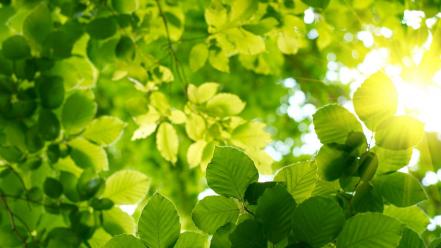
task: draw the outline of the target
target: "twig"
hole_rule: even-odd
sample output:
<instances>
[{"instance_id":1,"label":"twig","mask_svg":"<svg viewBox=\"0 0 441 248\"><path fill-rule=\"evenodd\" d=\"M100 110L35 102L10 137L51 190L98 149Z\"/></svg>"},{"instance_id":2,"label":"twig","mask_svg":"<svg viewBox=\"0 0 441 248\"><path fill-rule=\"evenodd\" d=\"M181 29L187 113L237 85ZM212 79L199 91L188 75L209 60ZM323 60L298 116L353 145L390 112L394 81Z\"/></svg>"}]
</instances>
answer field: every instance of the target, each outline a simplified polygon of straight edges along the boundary
<instances>
[{"instance_id":1,"label":"twig","mask_svg":"<svg viewBox=\"0 0 441 248\"><path fill-rule=\"evenodd\" d=\"M8 214L9 220L12 230L16 235L22 242L24 247L27 248L27 238L21 235L17 228L17 226L15 220L15 215L10 208L5 197L4 196L2 192L0 194L0 198Z\"/></svg>"}]
</instances>

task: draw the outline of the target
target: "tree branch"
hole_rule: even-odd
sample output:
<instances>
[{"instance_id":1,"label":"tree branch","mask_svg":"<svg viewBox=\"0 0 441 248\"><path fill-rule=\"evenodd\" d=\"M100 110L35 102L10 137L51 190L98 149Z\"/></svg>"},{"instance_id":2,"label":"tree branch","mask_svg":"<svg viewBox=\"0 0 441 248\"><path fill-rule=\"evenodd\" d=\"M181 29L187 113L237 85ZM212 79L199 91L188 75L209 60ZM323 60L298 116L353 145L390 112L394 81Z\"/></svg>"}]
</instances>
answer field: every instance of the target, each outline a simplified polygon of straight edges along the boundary
<instances>
[{"instance_id":1,"label":"tree branch","mask_svg":"<svg viewBox=\"0 0 441 248\"><path fill-rule=\"evenodd\" d=\"M0 200L2 201L5 208L8 214L9 220L12 230L16 235L22 242L24 247L27 248L27 238L21 235L17 228L17 226L15 220L15 215L10 208L8 204L7 200L2 192L0 192Z\"/></svg>"}]
</instances>

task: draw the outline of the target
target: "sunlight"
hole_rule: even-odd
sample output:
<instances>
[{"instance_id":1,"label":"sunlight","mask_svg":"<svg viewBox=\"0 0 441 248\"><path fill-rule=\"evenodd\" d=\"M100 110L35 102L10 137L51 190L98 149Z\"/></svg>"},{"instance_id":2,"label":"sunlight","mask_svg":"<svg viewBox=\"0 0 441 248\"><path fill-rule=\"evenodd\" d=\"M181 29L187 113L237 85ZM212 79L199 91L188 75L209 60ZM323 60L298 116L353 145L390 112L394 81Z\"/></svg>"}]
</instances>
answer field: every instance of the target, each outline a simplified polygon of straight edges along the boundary
<instances>
[{"instance_id":1,"label":"sunlight","mask_svg":"<svg viewBox=\"0 0 441 248\"><path fill-rule=\"evenodd\" d=\"M396 82L396 86L399 98L399 113L405 113L414 116L424 122L426 131L430 131L441 132L441 117L440 113L441 101L441 86L436 84L407 83L405 82Z\"/></svg>"}]
</instances>

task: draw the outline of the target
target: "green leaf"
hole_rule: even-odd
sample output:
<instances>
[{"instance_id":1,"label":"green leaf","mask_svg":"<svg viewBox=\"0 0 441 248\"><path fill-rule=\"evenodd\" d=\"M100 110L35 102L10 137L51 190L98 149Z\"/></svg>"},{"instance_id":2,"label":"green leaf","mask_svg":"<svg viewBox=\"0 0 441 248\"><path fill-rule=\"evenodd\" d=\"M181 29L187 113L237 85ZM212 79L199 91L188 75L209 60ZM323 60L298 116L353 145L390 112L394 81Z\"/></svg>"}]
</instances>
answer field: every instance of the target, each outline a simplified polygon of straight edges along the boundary
<instances>
[{"instance_id":1,"label":"green leaf","mask_svg":"<svg viewBox=\"0 0 441 248\"><path fill-rule=\"evenodd\" d=\"M136 204L146 196L150 183L148 177L142 173L134 170L121 170L116 172L109 177L106 182L106 187L103 196L109 198L116 204Z\"/></svg>"},{"instance_id":2,"label":"green leaf","mask_svg":"<svg viewBox=\"0 0 441 248\"><path fill-rule=\"evenodd\" d=\"M50 70L50 75L59 76L64 79L64 85L66 90L71 89L89 89L95 86L95 84L98 78L98 72L87 58L78 56L73 56L62 60L58 60L55 64Z\"/></svg>"},{"instance_id":3,"label":"green leaf","mask_svg":"<svg viewBox=\"0 0 441 248\"><path fill-rule=\"evenodd\" d=\"M223 117L229 116L236 115L242 112L242 111L245 107L245 103L237 96L232 94L226 93L221 93L216 95L209 100L208 100L206 108L207 108L207 111L216 116Z\"/></svg>"},{"instance_id":4,"label":"green leaf","mask_svg":"<svg viewBox=\"0 0 441 248\"><path fill-rule=\"evenodd\" d=\"M208 166L206 171L207 185L217 193L221 195L234 197L238 199L243 199L244 194L249 184L257 181L258 177L258 172L252 160L245 154L236 148L230 147L216 147L215 150L212 161Z\"/></svg>"},{"instance_id":5,"label":"green leaf","mask_svg":"<svg viewBox=\"0 0 441 248\"><path fill-rule=\"evenodd\" d=\"M258 200L255 215L257 220L261 221L263 224L263 228L267 238L269 240L273 243L277 243L288 236L289 232L291 231L294 212L296 204L292 197L282 185L275 185L274 187L266 189L262 195Z\"/></svg>"},{"instance_id":6,"label":"green leaf","mask_svg":"<svg viewBox=\"0 0 441 248\"><path fill-rule=\"evenodd\" d=\"M208 58L209 52L208 48L206 43L200 43L194 46L193 46L190 52L189 57L189 64L192 71L196 71L200 69L200 68L204 66Z\"/></svg>"},{"instance_id":7,"label":"green leaf","mask_svg":"<svg viewBox=\"0 0 441 248\"><path fill-rule=\"evenodd\" d=\"M230 235L231 245L232 248L266 248L267 246L263 229L262 225L256 221L251 219L248 219L239 224L235 229Z\"/></svg>"},{"instance_id":8,"label":"green leaf","mask_svg":"<svg viewBox=\"0 0 441 248\"><path fill-rule=\"evenodd\" d=\"M362 213L354 216L347 220L337 240L337 247L342 248L395 248L398 246L401 236L401 226L399 222L392 218L378 213Z\"/></svg>"},{"instance_id":9,"label":"green leaf","mask_svg":"<svg viewBox=\"0 0 441 248\"><path fill-rule=\"evenodd\" d=\"M411 230L407 228L405 228L402 233L402 237L400 241L399 246L396 248L410 248L408 247L417 248L426 248L426 246L421 238L418 234Z\"/></svg>"},{"instance_id":10,"label":"green leaf","mask_svg":"<svg viewBox=\"0 0 441 248\"><path fill-rule=\"evenodd\" d=\"M42 109L39 114L38 119L38 131L40 136L45 140L52 140L56 139L59 135L60 131L60 123L56 115L52 112L51 111Z\"/></svg>"},{"instance_id":11,"label":"green leaf","mask_svg":"<svg viewBox=\"0 0 441 248\"><path fill-rule=\"evenodd\" d=\"M56 198L60 197L63 192L63 185L57 180L49 177L45 179L43 187L44 189L45 194L52 198Z\"/></svg>"},{"instance_id":12,"label":"green leaf","mask_svg":"<svg viewBox=\"0 0 441 248\"><path fill-rule=\"evenodd\" d=\"M123 59L131 60L134 58L136 51L136 47L134 43L130 37L126 36L122 36L118 42L115 49L115 54L118 58Z\"/></svg>"},{"instance_id":13,"label":"green leaf","mask_svg":"<svg viewBox=\"0 0 441 248\"><path fill-rule=\"evenodd\" d=\"M377 126L390 117L394 115L397 109L398 101L398 96L395 87L390 79L384 73L376 73L367 79L355 92L353 98L354 109L359 117L366 125L370 130L376 130Z\"/></svg>"},{"instance_id":14,"label":"green leaf","mask_svg":"<svg viewBox=\"0 0 441 248\"><path fill-rule=\"evenodd\" d=\"M220 196L208 196L197 203L193 210L192 214L192 218L196 226L203 231L207 233L211 234L215 233L218 228L228 223L235 223L239 215L240 210L237 203L233 199Z\"/></svg>"},{"instance_id":15,"label":"green leaf","mask_svg":"<svg viewBox=\"0 0 441 248\"><path fill-rule=\"evenodd\" d=\"M315 8L320 9L324 9L329 5L330 1L331 0L303 0L301 1L308 5Z\"/></svg>"},{"instance_id":16,"label":"green leaf","mask_svg":"<svg viewBox=\"0 0 441 248\"><path fill-rule=\"evenodd\" d=\"M319 153L316 157L316 162L319 174L322 178L326 180L331 181L335 180L342 176L346 169L351 167L356 157L350 155L349 153L344 150L340 149L339 145L332 144L327 145L323 145L320 149Z\"/></svg>"},{"instance_id":17,"label":"green leaf","mask_svg":"<svg viewBox=\"0 0 441 248\"><path fill-rule=\"evenodd\" d=\"M100 145L109 145L116 141L122 134L123 130L126 124L118 118L110 116L103 116L94 120L88 125L83 135L86 138Z\"/></svg>"},{"instance_id":18,"label":"green leaf","mask_svg":"<svg viewBox=\"0 0 441 248\"><path fill-rule=\"evenodd\" d=\"M22 246L22 242L18 236L13 232L11 232L11 228L9 226L5 225L4 225L0 227L0 240L2 241L2 245L6 247L20 247L21 244Z\"/></svg>"},{"instance_id":19,"label":"green leaf","mask_svg":"<svg viewBox=\"0 0 441 248\"><path fill-rule=\"evenodd\" d=\"M116 20L115 22L114 18L108 17L100 17L102 18L97 18L92 20L91 22L87 24L86 29L87 32L92 38L97 39L104 39L112 37L117 31L118 26Z\"/></svg>"},{"instance_id":20,"label":"green leaf","mask_svg":"<svg viewBox=\"0 0 441 248\"><path fill-rule=\"evenodd\" d=\"M63 78L56 76L49 76L45 77L42 77L37 80L37 88L40 98L42 106L46 108L53 109L57 108L63 103L64 97L64 93L65 93L64 89Z\"/></svg>"},{"instance_id":21,"label":"green leaf","mask_svg":"<svg viewBox=\"0 0 441 248\"><path fill-rule=\"evenodd\" d=\"M331 198L316 196L306 200L295 208L293 226L296 239L307 243L314 247L321 247L335 239L343 227L345 220L344 213L336 201Z\"/></svg>"},{"instance_id":22,"label":"green leaf","mask_svg":"<svg viewBox=\"0 0 441 248\"><path fill-rule=\"evenodd\" d=\"M138 248L145 248L145 247L142 241L136 238L132 235L125 234L121 234L114 237L106 243L103 247L104 248L119 248L123 247Z\"/></svg>"},{"instance_id":23,"label":"green leaf","mask_svg":"<svg viewBox=\"0 0 441 248\"><path fill-rule=\"evenodd\" d=\"M208 236L200 233L192 232L185 232L180 234L178 239L174 247L175 248L208 248Z\"/></svg>"},{"instance_id":24,"label":"green leaf","mask_svg":"<svg viewBox=\"0 0 441 248\"><path fill-rule=\"evenodd\" d=\"M74 162L78 166L82 168L92 168L97 171L102 171L108 170L108 162L107 155L104 149L90 142L85 139L80 137L73 140L68 143L71 148L71 157Z\"/></svg>"},{"instance_id":25,"label":"green leaf","mask_svg":"<svg viewBox=\"0 0 441 248\"><path fill-rule=\"evenodd\" d=\"M404 224L409 228L421 235L425 231L427 226L429 223L429 218L425 212L419 207L415 205L403 208L399 207L396 207L392 205L387 205L384 210L384 214L393 217L398 220Z\"/></svg>"},{"instance_id":26,"label":"green leaf","mask_svg":"<svg viewBox=\"0 0 441 248\"><path fill-rule=\"evenodd\" d=\"M156 136L156 143L157 147L163 158L173 163L176 163L179 143L179 139L177 135L176 131L173 126L170 123L164 122L162 123L161 123L158 129Z\"/></svg>"},{"instance_id":27,"label":"green leaf","mask_svg":"<svg viewBox=\"0 0 441 248\"><path fill-rule=\"evenodd\" d=\"M81 131L85 127L86 127L93 118L97 110L97 106L93 99L92 99L87 95L83 92L77 91L68 97L65 102L63 106L62 111L61 118L63 126L69 133L77 133Z\"/></svg>"},{"instance_id":28,"label":"green leaf","mask_svg":"<svg viewBox=\"0 0 441 248\"><path fill-rule=\"evenodd\" d=\"M310 197L315 187L317 179L317 168L314 162L308 161L303 162L299 162L289 166L284 167L275 174L274 181L285 182L287 187L288 192L293 196L295 200L299 203Z\"/></svg>"},{"instance_id":29,"label":"green leaf","mask_svg":"<svg viewBox=\"0 0 441 248\"><path fill-rule=\"evenodd\" d=\"M396 206L401 207L405 207L413 205L423 200L427 199L426 193L419 182L416 178L409 174L398 172L393 173L389 174L378 177L374 182L375 186L383 197L388 201Z\"/></svg>"},{"instance_id":30,"label":"green leaf","mask_svg":"<svg viewBox=\"0 0 441 248\"><path fill-rule=\"evenodd\" d=\"M412 150L411 148L403 150L393 150L387 149L377 146L370 150L377 155L378 161L378 173L382 173L382 174L396 171L407 165L409 163L412 156Z\"/></svg>"},{"instance_id":31,"label":"green leaf","mask_svg":"<svg viewBox=\"0 0 441 248\"><path fill-rule=\"evenodd\" d=\"M334 104L330 104L325 106L321 108L313 115L313 119L314 127L316 133L322 144L336 143L343 144L345 143L348 136L351 132L362 132L362 128L360 124L353 114L344 108L338 105Z\"/></svg>"},{"instance_id":32,"label":"green leaf","mask_svg":"<svg viewBox=\"0 0 441 248\"><path fill-rule=\"evenodd\" d=\"M375 134L375 139L377 145L387 149L398 150L402 150L407 149L414 146L418 144L422 138L424 134L424 124L418 120L414 118L407 116L395 116L397 117L392 117L386 120L379 125Z\"/></svg>"},{"instance_id":33,"label":"green leaf","mask_svg":"<svg viewBox=\"0 0 441 248\"><path fill-rule=\"evenodd\" d=\"M135 11L138 7L139 5L139 1L137 0L113 0L111 1L112 7L113 9L120 13L131 13Z\"/></svg>"},{"instance_id":34,"label":"green leaf","mask_svg":"<svg viewBox=\"0 0 441 248\"><path fill-rule=\"evenodd\" d=\"M278 184L276 183L278 182L274 182L268 181L270 182L256 182L249 185L245 193L244 200L250 204L253 205L257 205L258 200L262 195L265 191L265 190L273 187Z\"/></svg>"},{"instance_id":35,"label":"green leaf","mask_svg":"<svg viewBox=\"0 0 441 248\"><path fill-rule=\"evenodd\" d=\"M383 212L384 206L382 197L376 189L368 182L362 181L357 186L355 194L352 199L352 206L354 211L359 212Z\"/></svg>"},{"instance_id":36,"label":"green leaf","mask_svg":"<svg viewBox=\"0 0 441 248\"><path fill-rule=\"evenodd\" d=\"M43 44L45 41L52 28L51 12L45 3L41 3L34 8L26 18L23 23L23 32L26 37L31 40L39 44Z\"/></svg>"},{"instance_id":37,"label":"green leaf","mask_svg":"<svg viewBox=\"0 0 441 248\"><path fill-rule=\"evenodd\" d=\"M138 225L138 234L148 247L155 248L166 248L171 246L175 243L179 236L180 228L179 216L175 207L170 201L159 194L156 194L151 197L141 214Z\"/></svg>"},{"instance_id":38,"label":"green leaf","mask_svg":"<svg viewBox=\"0 0 441 248\"><path fill-rule=\"evenodd\" d=\"M230 20L232 22L239 22L244 21L250 17L251 17L253 13L257 11L258 5L258 1L250 0L245 0L241 1L233 1L231 5Z\"/></svg>"},{"instance_id":39,"label":"green leaf","mask_svg":"<svg viewBox=\"0 0 441 248\"><path fill-rule=\"evenodd\" d=\"M26 40L23 36L19 35L13 35L15 36L11 36L3 41L2 45L2 49L3 55L7 58L11 60L18 60L26 58L30 56L30 48Z\"/></svg>"},{"instance_id":40,"label":"green leaf","mask_svg":"<svg viewBox=\"0 0 441 248\"><path fill-rule=\"evenodd\" d=\"M230 233L234 230L235 226L235 225L230 223L224 226L220 227L212 237L210 241L210 248L230 248L231 246L231 242L229 237Z\"/></svg>"},{"instance_id":41,"label":"green leaf","mask_svg":"<svg viewBox=\"0 0 441 248\"><path fill-rule=\"evenodd\" d=\"M133 234L135 233L136 225L134 219L126 213L124 212L119 208L114 207L111 210L103 211L103 227L108 233L113 235L124 234Z\"/></svg>"}]
</instances>

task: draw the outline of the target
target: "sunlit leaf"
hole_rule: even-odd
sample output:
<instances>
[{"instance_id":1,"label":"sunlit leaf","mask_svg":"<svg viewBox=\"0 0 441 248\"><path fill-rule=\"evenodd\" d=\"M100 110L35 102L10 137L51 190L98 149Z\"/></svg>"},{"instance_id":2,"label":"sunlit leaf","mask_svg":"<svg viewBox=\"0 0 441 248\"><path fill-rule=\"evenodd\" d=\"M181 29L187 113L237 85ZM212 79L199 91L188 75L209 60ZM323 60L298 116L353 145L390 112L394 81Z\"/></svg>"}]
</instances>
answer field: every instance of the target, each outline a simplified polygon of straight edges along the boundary
<instances>
[{"instance_id":1,"label":"sunlit leaf","mask_svg":"<svg viewBox=\"0 0 441 248\"><path fill-rule=\"evenodd\" d=\"M179 140L176 131L172 125L166 122L162 122L164 123L161 123L158 129L156 136L156 141L157 147L164 159L165 159L173 163L175 163L177 159L178 148L179 144Z\"/></svg>"},{"instance_id":2,"label":"sunlit leaf","mask_svg":"<svg viewBox=\"0 0 441 248\"><path fill-rule=\"evenodd\" d=\"M100 145L110 145L120 137L125 126L125 123L119 119L115 117L107 116L103 116L94 120L89 124L84 133L84 137Z\"/></svg>"},{"instance_id":3,"label":"sunlit leaf","mask_svg":"<svg viewBox=\"0 0 441 248\"><path fill-rule=\"evenodd\" d=\"M401 150L409 148L418 144L422 138L424 134L424 127L423 123L416 119L408 116L399 116L395 117L392 117L386 120L379 125L375 134L375 140L378 145L387 149L397 150Z\"/></svg>"},{"instance_id":4,"label":"sunlit leaf","mask_svg":"<svg viewBox=\"0 0 441 248\"><path fill-rule=\"evenodd\" d=\"M278 171L274 178L275 181L285 182L287 187L288 192L293 196L295 200L299 203L310 197L312 192L314 189L317 179L317 168L314 162L301 162L288 166L284 167Z\"/></svg>"},{"instance_id":5,"label":"sunlit leaf","mask_svg":"<svg viewBox=\"0 0 441 248\"><path fill-rule=\"evenodd\" d=\"M214 234L219 227L223 226L228 223L235 223L239 215L240 210L238 205L233 199L220 196L208 196L197 203L193 210L192 214L192 218L197 227L207 233Z\"/></svg>"},{"instance_id":6,"label":"sunlit leaf","mask_svg":"<svg viewBox=\"0 0 441 248\"><path fill-rule=\"evenodd\" d=\"M135 204L144 198L147 194L148 189L150 184L148 177L142 173L134 170L122 170L113 174L107 179L106 184L105 190L102 196L109 198L116 204Z\"/></svg>"}]
</instances>

